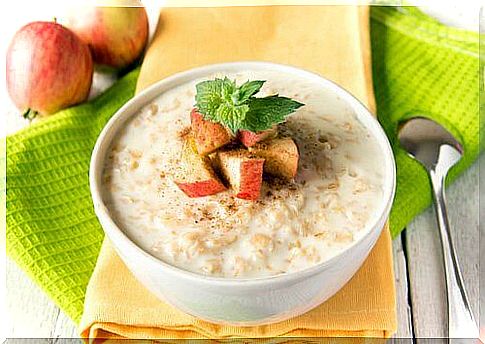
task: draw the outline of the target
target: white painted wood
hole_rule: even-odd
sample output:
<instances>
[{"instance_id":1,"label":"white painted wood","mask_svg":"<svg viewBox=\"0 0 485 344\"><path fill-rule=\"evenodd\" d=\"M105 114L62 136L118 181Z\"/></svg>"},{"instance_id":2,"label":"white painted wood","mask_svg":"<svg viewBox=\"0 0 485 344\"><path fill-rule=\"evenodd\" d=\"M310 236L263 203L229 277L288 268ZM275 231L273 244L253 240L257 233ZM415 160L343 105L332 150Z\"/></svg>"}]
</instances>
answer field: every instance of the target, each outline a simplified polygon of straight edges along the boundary
<instances>
[{"instance_id":1,"label":"white painted wood","mask_svg":"<svg viewBox=\"0 0 485 344\"><path fill-rule=\"evenodd\" d=\"M7 258L6 267L7 311L10 320L9 323L10 327L7 331L7 337L12 338L78 338L79 336L75 325L48 297L13 261Z\"/></svg>"},{"instance_id":2,"label":"white painted wood","mask_svg":"<svg viewBox=\"0 0 485 344\"><path fill-rule=\"evenodd\" d=\"M20 338L8 338L6 342L6 344L31 344L35 339L35 343L38 344L50 344L48 339L44 339L38 338L39 339Z\"/></svg>"},{"instance_id":3,"label":"white painted wood","mask_svg":"<svg viewBox=\"0 0 485 344\"><path fill-rule=\"evenodd\" d=\"M441 337L447 337L447 310L442 251L433 208L428 210L416 219L409 225L405 235L406 240L413 319L413 324L416 337L420 338ZM453 185L447 189L448 207L448 213L452 229L452 235L471 304L477 320L479 276L478 272L479 256L478 213L478 164L475 164Z\"/></svg>"},{"instance_id":4,"label":"white painted wood","mask_svg":"<svg viewBox=\"0 0 485 344\"><path fill-rule=\"evenodd\" d=\"M84 344L84 342L80 339L61 338L57 339L44 338L42 339L38 338L34 339L28 338L13 338L8 340L7 339L6 344L57 344Z\"/></svg>"},{"instance_id":5,"label":"white painted wood","mask_svg":"<svg viewBox=\"0 0 485 344\"><path fill-rule=\"evenodd\" d=\"M80 339L79 331L75 323L61 310L59 310L58 316L56 320L55 325L51 333L50 338L57 339L70 339L75 338Z\"/></svg>"},{"instance_id":6,"label":"white painted wood","mask_svg":"<svg viewBox=\"0 0 485 344\"><path fill-rule=\"evenodd\" d=\"M393 338L407 338L403 340L399 340L400 343L412 343L412 337L413 337L411 309L408 298L408 281L406 259L402 245L401 238L399 235L393 242L394 271L395 275L396 296L397 304L398 328L396 333Z\"/></svg>"},{"instance_id":7,"label":"white painted wood","mask_svg":"<svg viewBox=\"0 0 485 344\"><path fill-rule=\"evenodd\" d=\"M453 238L468 294L475 319L479 320L479 284L480 246L479 223L480 219L479 206L479 188L478 188L480 176L479 171L479 162L476 162L471 169L465 172L466 174L465 178L461 178L459 183L449 187L447 194L450 203L452 207L449 211L450 223L453 230Z\"/></svg>"},{"instance_id":8,"label":"white painted wood","mask_svg":"<svg viewBox=\"0 0 485 344\"><path fill-rule=\"evenodd\" d=\"M52 338L48 340L48 344L85 344L85 343L82 339L78 338Z\"/></svg>"},{"instance_id":9,"label":"white painted wood","mask_svg":"<svg viewBox=\"0 0 485 344\"><path fill-rule=\"evenodd\" d=\"M41 291L39 287L26 276L11 260L7 258L6 270L7 304L7 310L10 320L11 327L7 333L7 337L18 338L24 338L28 337L37 338L49 338L54 327L58 316L59 310L51 300Z\"/></svg>"},{"instance_id":10,"label":"white painted wood","mask_svg":"<svg viewBox=\"0 0 485 344\"><path fill-rule=\"evenodd\" d=\"M414 220L408 227L405 234L406 240L409 271L409 278L411 298L411 305L413 313L413 324L416 336L423 338L430 337L442 337L446 336L446 328L442 325L446 324L445 286L443 275L442 259L441 255L439 238L435 220L431 212L429 211Z\"/></svg>"}]
</instances>

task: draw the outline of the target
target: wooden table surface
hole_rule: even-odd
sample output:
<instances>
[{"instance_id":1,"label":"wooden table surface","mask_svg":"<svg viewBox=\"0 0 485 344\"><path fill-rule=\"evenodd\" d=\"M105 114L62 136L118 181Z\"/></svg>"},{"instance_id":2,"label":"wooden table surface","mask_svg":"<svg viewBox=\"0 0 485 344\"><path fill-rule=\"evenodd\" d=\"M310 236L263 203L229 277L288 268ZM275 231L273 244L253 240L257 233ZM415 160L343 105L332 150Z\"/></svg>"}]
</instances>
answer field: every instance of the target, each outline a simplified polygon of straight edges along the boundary
<instances>
[{"instance_id":1,"label":"wooden table surface","mask_svg":"<svg viewBox=\"0 0 485 344\"><path fill-rule=\"evenodd\" d=\"M419 338L442 337L447 336L447 314L445 290L440 242L433 210L429 209L411 223L403 234L393 241L395 276L399 327L395 338L409 338L410 344L413 338ZM79 336L75 325L11 260L7 258L7 308L10 314L7 336L13 338L75 338ZM479 168L478 161L447 190L449 215L453 233L453 237L464 277L466 287L476 319L478 319L479 289L479 200L478 196Z\"/></svg>"}]
</instances>

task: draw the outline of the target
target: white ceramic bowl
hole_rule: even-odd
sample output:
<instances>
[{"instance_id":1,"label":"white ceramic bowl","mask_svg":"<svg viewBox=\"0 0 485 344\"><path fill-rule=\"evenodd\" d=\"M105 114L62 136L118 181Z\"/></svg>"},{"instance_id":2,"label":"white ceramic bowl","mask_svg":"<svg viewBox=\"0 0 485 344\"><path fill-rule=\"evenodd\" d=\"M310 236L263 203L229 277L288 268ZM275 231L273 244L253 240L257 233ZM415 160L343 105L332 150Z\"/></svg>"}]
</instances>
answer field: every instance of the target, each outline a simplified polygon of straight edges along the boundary
<instances>
[{"instance_id":1,"label":"white ceramic bowl","mask_svg":"<svg viewBox=\"0 0 485 344\"><path fill-rule=\"evenodd\" d=\"M90 168L90 186L96 214L106 234L110 239L119 255L136 278L149 290L159 298L185 312L211 322L244 326L265 324L281 321L304 313L317 306L341 289L360 267L373 247L379 236L389 214L395 190L395 165L393 155L388 140L379 124L366 107L344 89L318 75L293 67L263 62L234 62L206 66L173 75L149 87L124 105L110 120L100 135L93 151ZM331 111L351 111L378 141L382 155L376 158L385 178L383 182L383 200L374 221L370 225L365 235L343 252L329 260L302 271L269 277L249 279L235 279L205 276L183 270L168 264L152 256L127 237L124 233L114 222L101 197L102 173L107 151L113 138L126 121L163 92L194 79L203 77L216 72L232 72L247 70L269 70L292 74L320 83L322 89L343 101L336 102Z\"/></svg>"}]
</instances>

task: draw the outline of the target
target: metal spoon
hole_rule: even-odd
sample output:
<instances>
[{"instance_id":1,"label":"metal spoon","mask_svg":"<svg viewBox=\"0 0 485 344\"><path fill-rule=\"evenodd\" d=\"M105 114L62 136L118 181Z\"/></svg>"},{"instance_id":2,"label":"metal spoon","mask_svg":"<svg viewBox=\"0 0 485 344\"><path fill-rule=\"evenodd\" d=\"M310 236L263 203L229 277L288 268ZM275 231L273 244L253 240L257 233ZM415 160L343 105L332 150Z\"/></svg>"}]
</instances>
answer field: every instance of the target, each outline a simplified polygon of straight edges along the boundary
<instances>
[{"instance_id":1,"label":"metal spoon","mask_svg":"<svg viewBox=\"0 0 485 344\"><path fill-rule=\"evenodd\" d=\"M409 120L401 126L398 135L401 146L415 159L425 167L429 174L432 186L437 219L439 227L444 260L448 307L448 338L478 338L478 330L468 300L462 277L451 237L445 202L445 181L448 170L459 161L463 153L463 149L459 142L449 132L436 122L425 118L417 117Z\"/></svg>"}]
</instances>

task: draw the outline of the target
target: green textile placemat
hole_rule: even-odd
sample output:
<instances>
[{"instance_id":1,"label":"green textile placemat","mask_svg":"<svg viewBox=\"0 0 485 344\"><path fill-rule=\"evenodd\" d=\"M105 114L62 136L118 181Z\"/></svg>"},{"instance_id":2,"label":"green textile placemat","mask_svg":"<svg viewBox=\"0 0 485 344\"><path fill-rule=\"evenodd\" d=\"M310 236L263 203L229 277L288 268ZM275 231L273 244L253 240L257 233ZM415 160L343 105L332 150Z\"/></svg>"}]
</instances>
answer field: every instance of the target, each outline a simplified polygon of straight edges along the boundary
<instances>
[{"instance_id":1,"label":"green textile placemat","mask_svg":"<svg viewBox=\"0 0 485 344\"><path fill-rule=\"evenodd\" d=\"M93 210L88 183L88 168L92 148L99 133L109 118L133 95L138 74L136 69L124 77L105 93L89 103L68 109L8 137L6 141L7 155L6 171L2 170L0 188L6 193L7 253L54 301L68 315L77 323L82 313L85 290L96 261L103 235ZM478 35L447 28L412 9L372 8L373 71L378 115L395 149L398 168L398 186L395 205L391 214L391 230L394 236L417 214L430 203L429 184L424 170L396 147L396 124L405 117L418 113L437 119L464 141L466 156L452 173L452 177L471 164L478 154Z\"/></svg>"},{"instance_id":2,"label":"green textile placemat","mask_svg":"<svg viewBox=\"0 0 485 344\"><path fill-rule=\"evenodd\" d=\"M6 201L6 227L7 253L47 294L61 309L77 323L82 315L85 290L94 267L103 238L103 233L95 215L89 189L88 172L91 153L99 133L114 113L133 96L139 71L138 68L125 76L103 94L88 103L61 111L55 115L36 123L6 139L7 158L6 171ZM1 175L1 189L5 189L5 175Z\"/></svg>"},{"instance_id":3,"label":"green textile placemat","mask_svg":"<svg viewBox=\"0 0 485 344\"><path fill-rule=\"evenodd\" d=\"M464 148L464 155L460 162L451 170L447 182L451 181L473 163L480 151L479 134L480 127L479 112L479 34L445 26L424 14L414 7L372 7L371 12L371 36L373 67L373 76L378 118L387 133L394 151L397 165L397 187L394 205L390 217L391 234L394 238L414 217L430 205L432 200L429 180L426 172L422 166L407 155L405 151L399 147L397 136L398 124L405 119L419 115L434 119L443 125L460 140Z\"/></svg>"}]
</instances>

